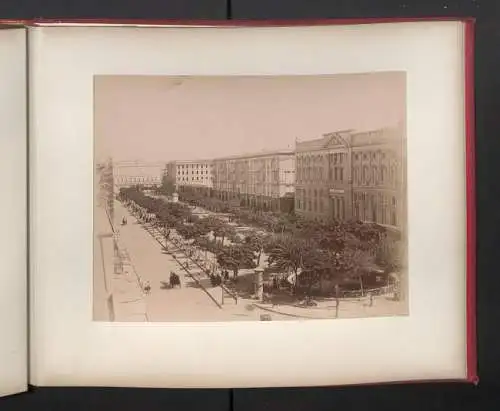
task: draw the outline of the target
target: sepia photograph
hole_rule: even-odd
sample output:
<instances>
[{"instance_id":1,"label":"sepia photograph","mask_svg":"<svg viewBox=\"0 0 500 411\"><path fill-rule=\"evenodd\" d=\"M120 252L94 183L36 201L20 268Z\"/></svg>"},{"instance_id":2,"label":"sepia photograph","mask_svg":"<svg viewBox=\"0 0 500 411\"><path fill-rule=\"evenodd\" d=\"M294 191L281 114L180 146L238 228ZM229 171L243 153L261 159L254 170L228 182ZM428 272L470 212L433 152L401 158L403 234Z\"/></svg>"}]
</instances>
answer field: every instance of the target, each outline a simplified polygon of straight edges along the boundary
<instances>
[{"instance_id":1,"label":"sepia photograph","mask_svg":"<svg viewBox=\"0 0 500 411\"><path fill-rule=\"evenodd\" d=\"M409 315L409 285L407 255L406 72L375 72L357 74L277 76L180 76L94 75L94 193L93 320L109 322L192 322L329 320Z\"/></svg>"}]
</instances>

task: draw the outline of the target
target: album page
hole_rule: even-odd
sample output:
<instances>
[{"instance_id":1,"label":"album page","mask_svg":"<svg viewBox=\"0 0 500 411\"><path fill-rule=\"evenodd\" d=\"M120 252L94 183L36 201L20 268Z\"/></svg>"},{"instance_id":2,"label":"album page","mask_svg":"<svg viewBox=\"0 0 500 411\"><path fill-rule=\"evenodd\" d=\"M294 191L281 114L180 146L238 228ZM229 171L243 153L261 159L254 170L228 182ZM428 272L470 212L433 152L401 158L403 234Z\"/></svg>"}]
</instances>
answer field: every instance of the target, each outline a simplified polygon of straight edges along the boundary
<instances>
[{"instance_id":1,"label":"album page","mask_svg":"<svg viewBox=\"0 0 500 411\"><path fill-rule=\"evenodd\" d=\"M32 309L31 359L33 384L153 387L236 387L334 385L416 380L462 379L466 378L466 216L464 95L464 25L455 21L306 27L38 27L31 30L31 127Z\"/></svg>"}]
</instances>

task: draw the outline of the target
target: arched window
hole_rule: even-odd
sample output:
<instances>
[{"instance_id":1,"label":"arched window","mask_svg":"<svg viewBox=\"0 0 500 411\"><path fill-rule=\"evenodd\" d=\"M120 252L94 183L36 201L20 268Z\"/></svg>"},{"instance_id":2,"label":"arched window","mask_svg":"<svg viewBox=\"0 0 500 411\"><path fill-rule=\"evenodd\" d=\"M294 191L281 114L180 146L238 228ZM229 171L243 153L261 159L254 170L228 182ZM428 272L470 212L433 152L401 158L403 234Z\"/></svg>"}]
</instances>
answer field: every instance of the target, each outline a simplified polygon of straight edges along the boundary
<instances>
[{"instance_id":1,"label":"arched window","mask_svg":"<svg viewBox=\"0 0 500 411\"><path fill-rule=\"evenodd\" d=\"M385 183L387 176L387 168L384 164L381 168L380 179L382 184Z\"/></svg>"},{"instance_id":2,"label":"arched window","mask_svg":"<svg viewBox=\"0 0 500 411\"><path fill-rule=\"evenodd\" d=\"M371 198L371 213L372 211L371 220L373 222L377 222L377 200L375 195L372 195Z\"/></svg>"},{"instance_id":3,"label":"arched window","mask_svg":"<svg viewBox=\"0 0 500 411\"><path fill-rule=\"evenodd\" d=\"M397 224L397 215L396 211L397 204L396 197L393 196L391 200L391 220L390 224L393 226L396 226Z\"/></svg>"},{"instance_id":4,"label":"arched window","mask_svg":"<svg viewBox=\"0 0 500 411\"><path fill-rule=\"evenodd\" d=\"M363 182L364 184L368 184L370 180L369 171L369 169L367 165L363 166Z\"/></svg>"},{"instance_id":5,"label":"arched window","mask_svg":"<svg viewBox=\"0 0 500 411\"><path fill-rule=\"evenodd\" d=\"M363 212L362 216L362 220L366 220L367 219L368 209L368 197L366 193L362 193L362 208Z\"/></svg>"}]
</instances>

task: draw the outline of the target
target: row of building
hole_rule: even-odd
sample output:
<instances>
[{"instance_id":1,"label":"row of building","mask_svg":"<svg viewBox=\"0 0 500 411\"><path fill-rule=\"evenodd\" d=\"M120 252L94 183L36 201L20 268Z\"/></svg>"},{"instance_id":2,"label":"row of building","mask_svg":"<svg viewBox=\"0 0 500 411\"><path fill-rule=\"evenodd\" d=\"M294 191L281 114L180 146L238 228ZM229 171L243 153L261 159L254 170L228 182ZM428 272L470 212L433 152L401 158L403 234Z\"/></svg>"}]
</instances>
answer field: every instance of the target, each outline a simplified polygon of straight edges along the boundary
<instances>
[{"instance_id":1,"label":"row of building","mask_svg":"<svg viewBox=\"0 0 500 411\"><path fill-rule=\"evenodd\" d=\"M297 141L294 150L254 153L206 160L174 161L168 163L164 172L174 181L180 191L195 190L228 201L235 201L244 206L252 206L268 210L286 210L293 208L297 214L314 220L353 219L373 222L390 227L401 228L405 221L406 203L406 139L402 128L384 128L366 132L347 130L329 133L315 140Z\"/></svg>"}]
</instances>

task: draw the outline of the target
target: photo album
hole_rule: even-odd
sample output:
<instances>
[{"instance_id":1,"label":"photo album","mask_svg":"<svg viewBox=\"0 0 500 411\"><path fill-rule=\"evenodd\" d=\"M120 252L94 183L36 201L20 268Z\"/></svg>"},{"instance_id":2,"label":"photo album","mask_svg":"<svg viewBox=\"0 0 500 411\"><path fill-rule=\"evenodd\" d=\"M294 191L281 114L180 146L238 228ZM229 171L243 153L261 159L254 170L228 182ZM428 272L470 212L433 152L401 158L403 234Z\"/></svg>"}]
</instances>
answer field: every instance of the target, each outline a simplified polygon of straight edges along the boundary
<instances>
[{"instance_id":1,"label":"photo album","mask_svg":"<svg viewBox=\"0 0 500 411\"><path fill-rule=\"evenodd\" d=\"M4 227L0 232L3 265L0 292L0 396L23 392L30 386L75 386L177 388L231 388L321 386L447 381L477 383L475 320L475 207L473 77L473 22L467 19L334 21L222 22L184 25L172 22L38 21L0 22L0 74L4 83L0 97L0 169L7 187L0 204Z\"/></svg>"}]
</instances>

